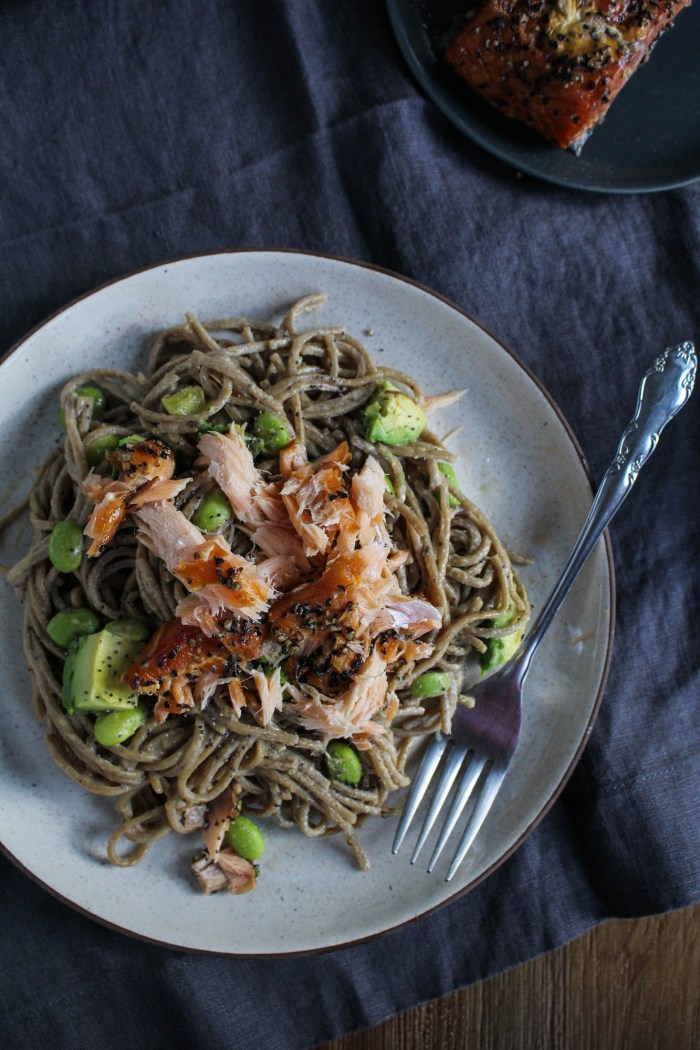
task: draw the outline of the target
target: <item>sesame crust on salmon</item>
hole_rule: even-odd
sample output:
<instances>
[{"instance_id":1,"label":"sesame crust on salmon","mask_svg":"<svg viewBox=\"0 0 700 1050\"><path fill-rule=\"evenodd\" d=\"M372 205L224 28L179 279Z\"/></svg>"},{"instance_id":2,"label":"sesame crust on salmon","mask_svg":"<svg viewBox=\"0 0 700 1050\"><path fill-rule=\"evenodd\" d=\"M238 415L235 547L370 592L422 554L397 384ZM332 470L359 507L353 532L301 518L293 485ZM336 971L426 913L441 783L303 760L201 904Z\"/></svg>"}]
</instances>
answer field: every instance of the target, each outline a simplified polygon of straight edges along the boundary
<instances>
[{"instance_id":1,"label":"sesame crust on salmon","mask_svg":"<svg viewBox=\"0 0 700 1050\"><path fill-rule=\"evenodd\" d=\"M558 146L578 152L636 69L647 60L655 43L690 0L488 0L475 7L445 52L445 60L483 99L506 116L526 124Z\"/></svg>"}]
</instances>

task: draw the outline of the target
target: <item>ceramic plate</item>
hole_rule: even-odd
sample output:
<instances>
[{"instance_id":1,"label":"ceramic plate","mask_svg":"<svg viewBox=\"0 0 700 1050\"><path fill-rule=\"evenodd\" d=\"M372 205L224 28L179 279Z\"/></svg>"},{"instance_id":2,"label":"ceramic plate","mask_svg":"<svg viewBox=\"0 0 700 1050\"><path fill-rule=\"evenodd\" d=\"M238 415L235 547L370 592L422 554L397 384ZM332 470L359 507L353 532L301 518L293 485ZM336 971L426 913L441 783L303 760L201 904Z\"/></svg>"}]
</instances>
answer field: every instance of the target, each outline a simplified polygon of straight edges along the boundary
<instances>
[{"instance_id":1,"label":"ceramic plate","mask_svg":"<svg viewBox=\"0 0 700 1050\"><path fill-rule=\"evenodd\" d=\"M676 25L659 41L648 64L636 71L578 157L546 142L527 127L506 118L482 101L441 59L445 40L472 5L460 0L386 0L396 38L409 67L429 97L459 129L491 153L524 172L561 185L602 192L629 193L656 191L684 185L700 178L700 6L696 4L679 14Z\"/></svg>"},{"instance_id":2,"label":"ceramic plate","mask_svg":"<svg viewBox=\"0 0 700 1050\"><path fill-rule=\"evenodd\" d=\"M0 837L8 854L29 874L68 903L126 932L183 949L262 955L325 949L379 934L422 915L474 885L506 857L545 812L571 770L590 729L604 683L613 627L613 583L608 550L602 544L585 568L539 653L527 684L521 744L493 811L467 862L452 883L445 883L446 863L431 875L409 864L407 850L391 856L395 819L369 821L361 832L373 869L359 873L340 835L321 841L270 827L257 891L245 896L202 896L189 881L189 865L197 843L173 834L155 845L143 863L132 869L113 868L105 859L105 840L115 824L111 801L87 794L53 765L32 712L29 679L22 654L20 605L5 583L0 599L0 651L6 682L0 726L2 797ZM440 431L461 427L453 442L461 486L489 514L506 544L535 558L525 577L534 605L540 606L569 553L591 501L591 489L580 451L554 403L521 363L476 322L433 292L390 273L341 259L289 252L241 251L179 259L124 277L77 300L28 335L0 366L4 408L0 437L14 455L2 457L0 513L27 489L38 463L59 440L57 393L69 376L95 365L135 369L144 361L144 342L153 331L179 322L186 310L205 318L244 313L258 318L280 318L293 300L318 289L330 296L318 317L322 323L341 323L364 340L380 361L411 371L430 393L465 387L468 396L441 415ZM15 529L0 555L5 564L23 550Z\"/></svg>"}]
</instances>

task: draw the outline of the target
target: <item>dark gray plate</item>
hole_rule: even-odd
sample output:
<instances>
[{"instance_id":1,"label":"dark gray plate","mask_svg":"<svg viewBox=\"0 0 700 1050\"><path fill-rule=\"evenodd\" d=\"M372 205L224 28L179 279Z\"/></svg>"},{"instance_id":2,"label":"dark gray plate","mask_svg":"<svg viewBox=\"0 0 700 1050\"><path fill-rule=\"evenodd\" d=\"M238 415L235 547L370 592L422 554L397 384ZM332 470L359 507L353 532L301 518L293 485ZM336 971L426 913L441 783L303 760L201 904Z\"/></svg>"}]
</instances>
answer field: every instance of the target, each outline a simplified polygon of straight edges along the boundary
<instances>
[{"instance_id":1,"label":"dark gray plate","mask_svg":"<svg viewBox=\"0 0 700 1050\"><path fill-rule=\"evenodd\" d=\"M560 185L608 193L637 193L664 190L688 184L700 177L700 0L680 14L675 25L661 38L648 63L634 74L612 106L604 122L594 132L578 157L547 143L528 128L503 116L485 104L440 58L444 40L470 5L464 0L386 0L396 39L410 68L430 98L459 129L491 153L522 171Z\"/></svg>"}]
</instances>

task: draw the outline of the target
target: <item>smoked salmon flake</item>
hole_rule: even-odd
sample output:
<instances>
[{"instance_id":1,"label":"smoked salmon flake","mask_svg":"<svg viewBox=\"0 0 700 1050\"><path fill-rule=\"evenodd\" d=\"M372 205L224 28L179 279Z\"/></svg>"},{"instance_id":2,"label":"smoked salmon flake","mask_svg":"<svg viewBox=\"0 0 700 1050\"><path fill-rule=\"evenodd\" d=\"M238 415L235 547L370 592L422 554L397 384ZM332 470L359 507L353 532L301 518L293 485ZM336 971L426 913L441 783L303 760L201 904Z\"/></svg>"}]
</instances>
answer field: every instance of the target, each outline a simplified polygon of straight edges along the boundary
<instances>
[{"instance_id":1,"label":"smoked salmon flake","mask_svg":"<svg viewBox=\"0 0 700 1050\"><path fill-rule=\"evenodd\" d=\"M386 520L384 471L372 455L353 471L348 442L311 462L304 444L295 438L279 455L279 476L265 477L256 465L240 428L232 425L228 433L207 433L199 439L200 465L228 498L235 517L233 536L245 529L252 549L244 558L222 533L204 534L173 501L195 479L174 477L175 457L163 442L152 439L119 449L110 462L120 470L117 480L90 473L82 488L96 504L87 527L98 555L127 516L135 522L137 538L166 568L185 592L176 604L176 618L160 627L122 678L136 691L155 698L154 717L159 724L170 716L202 711L216 693L236 718L252 718L262 727L274 726L275 714L283 709L306 731L326 739L347 737L363 750L392 722L398 700L389 687L389 675L433 654L432 643L416 640L441 627L441 614L424 596L403 594L397 573L409 555L393 547Z\"/></svg>"}]
</instances>

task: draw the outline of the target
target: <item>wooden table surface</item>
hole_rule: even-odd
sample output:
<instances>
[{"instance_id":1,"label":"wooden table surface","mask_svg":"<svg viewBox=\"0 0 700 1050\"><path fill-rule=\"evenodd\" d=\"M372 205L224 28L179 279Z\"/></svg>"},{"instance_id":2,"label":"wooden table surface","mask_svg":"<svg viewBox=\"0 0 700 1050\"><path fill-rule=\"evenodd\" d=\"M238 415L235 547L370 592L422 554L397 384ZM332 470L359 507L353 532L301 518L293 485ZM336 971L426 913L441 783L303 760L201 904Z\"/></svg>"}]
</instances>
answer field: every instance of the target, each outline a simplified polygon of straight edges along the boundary
<instances>
[{"instance_id":1,"label":"wooden table surface","mask_svg":"<svg viewBox=\"0 0 700 1050\"><path fill-rule=\"evenodd\" d=\"M497 1050L700 1050L700 905L658 917L607 922L568 945L499 976L391 1018L376 1027L325 1044L319 1050Z\"/></svg>"}]
</instances>

